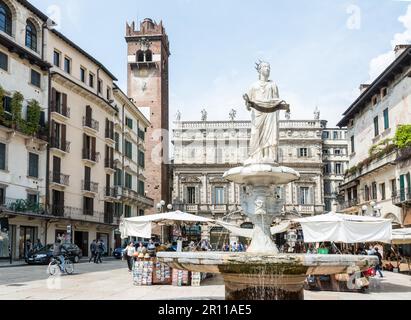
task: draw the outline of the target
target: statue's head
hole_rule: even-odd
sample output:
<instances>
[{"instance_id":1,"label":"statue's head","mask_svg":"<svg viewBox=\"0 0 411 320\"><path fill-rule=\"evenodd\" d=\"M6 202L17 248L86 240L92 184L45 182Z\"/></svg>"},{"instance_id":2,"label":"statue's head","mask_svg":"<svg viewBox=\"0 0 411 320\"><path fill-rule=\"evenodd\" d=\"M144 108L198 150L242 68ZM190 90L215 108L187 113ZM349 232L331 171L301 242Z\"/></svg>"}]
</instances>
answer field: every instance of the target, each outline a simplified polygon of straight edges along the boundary
<instances>
[{"instance_id":1,"label":"statue's head","mask_svg":"<svg viewBox=\"0 0 411 320\"><path fill-rule=\"evenodd\" d=\"M269 63L264 61L262 61L260 60L257 64L256 62L256 67L261 79L261 76L263 76L268 79L268 78L270 75L270 70L271 68Z\"/></svg>"}]
</instances>

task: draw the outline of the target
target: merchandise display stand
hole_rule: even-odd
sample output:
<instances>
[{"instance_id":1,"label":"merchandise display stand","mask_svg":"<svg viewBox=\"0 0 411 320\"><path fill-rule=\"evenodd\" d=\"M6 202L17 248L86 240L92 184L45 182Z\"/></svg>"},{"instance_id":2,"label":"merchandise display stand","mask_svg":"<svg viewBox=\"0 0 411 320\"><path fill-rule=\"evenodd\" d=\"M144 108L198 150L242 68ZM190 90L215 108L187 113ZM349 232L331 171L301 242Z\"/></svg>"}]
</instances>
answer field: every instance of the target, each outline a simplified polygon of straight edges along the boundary
<instances>
[{"instance_id":1,"label":"merchandise display stand","mask_svg":"<svg viewBox=\"0 0 411 320\"><path fill-rule=\"evenodd\" d=\"M155 258L145 259L140 258L134 262L133 271L133 283L137 286L165 285L171 285L171 268L164 264L158 262Z\"/></svg>"}]
</instances>

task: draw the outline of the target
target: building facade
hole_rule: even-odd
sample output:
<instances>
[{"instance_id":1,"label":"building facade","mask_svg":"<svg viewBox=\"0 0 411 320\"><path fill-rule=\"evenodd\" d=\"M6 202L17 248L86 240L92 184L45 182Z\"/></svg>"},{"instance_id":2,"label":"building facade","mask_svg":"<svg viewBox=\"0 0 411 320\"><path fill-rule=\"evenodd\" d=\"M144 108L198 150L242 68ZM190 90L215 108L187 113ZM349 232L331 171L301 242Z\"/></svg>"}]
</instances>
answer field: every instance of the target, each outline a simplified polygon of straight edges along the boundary
<instances>
[{"instance_id":1,"label":"building facade","mask_svg":"<svg viewBox=\"0 0 411 320\"><path fill-rule=\"evenodd\" d=\"M344 183L340 189L342 195L340 209L350 213L379 216L392 219L394 227L411 225L411 213L410 209L411 199L409 191L411 186L410 171L410 148L399 146L394 139L401 127L406 129L411 122L411 114L409 108L411 97L411 81L410 77L411 67L411 47L400 45L395 48L396 54L396 59L371 85L361 85L362 92L345 113L338 126L348 126L349 162L349 167Z\"/></svg>"},{"instance_id":2,"label":"building facade","mask_svg":"<svg viewBox=\"0 0 411 320\"><path fill-rule=\"evenodd\" d=\"M174 147L173 180L173 208L212 218L225 220L245 228L250 228L250 223L241 210L240 202L240 186L223 179L223 174L228 170L241 164L248 158L251 133L251 121L175 121L172 140ZM301 179L283 187L281 193L285 200L284 212L292 214L311 215L324 213L323 144L322 136L325 122L318 120L285 120L280 122L280 132L279 157L282 164L300 172ZM202 237L210 238L211 242L214 246L221 246L223 242L245 240L232 237L220 228L202 229Z\"/></svg>"},{"instance_id":3,"label":"building facade","mask_svg":"<svg viewBox=\"0 0 411 320\"><path fill-rule=\"evenodd\" d=\"M169 179L168 175L169 153L169 79L168 63L170 54L168 37L162 23L157 24L150 19L144 19L140 24L139 30L137 30L134 22L126 27L126 40L128 47L128 95L147 117L152 124L148 127L146 138L147 142L146 156L147 160L146 166L147 178L145 186L147 191L157 204L162 200L169 204ZM154 207L147 213L155 213Z\"/></svg>"},{"instance_id":4,"label":"building facade","mask_svg":"<svg viewBox=\"0 0 411 320\"><path fill-rule=\"evenodd\" d=\"M68 233L72 237L72 241L82 249L84 255L88 256L89 244L95 239L101 239L105 242L107 252L114 247L114 230L119 223L118 218L113 216L113 198L106 196L105 189L113 186L114 168L112 164L114 151L113 124L115 115L118 111L111 103L114 77L103 65L59 32L53 30L47 33L47 48L46 57L53 65L51 72L49 168L49 180L48 207L52 215L60 218L48 225L48 237L52 242L57 237Z\"/></svg>"},{"instance_id":5,"label":"building facade","mask_svg":"<svg viewBox=\"0 0 411 320\"><path fill-rule=\"evenodd\" d=\"M0 258L8 258L10 246L12 259L20 259L25 257L33 243L38 239L44 244L54 243L58 238L77 244L87 257L90 243L95 239L103 239L107 254L120 244L118 229L120 217L141 215L153 205L153 200L147 197L145 182L148 176L145 170L146 158L146 132L151 124L132 102L114 83L117 79L104 65L61 33L52 28L53 21L25 0L0 0L0 226Z\"/></svg>"},{"instance_id":6,"label":"building facade","mask_svg":"<svg viewBox=\"0 0 411 320\"><path fill-rule=\"evenodd\" d=\"M114 207L114 216L127 218L145 215L146 211L154 207L154 200L148 197L145 186L147 179L145 168L146 168L146 144L145 146L146 133L150 123L146 118L121 89L114 85L114 97L115 105L118 110L114 120L114 138L115 144L113 162L109 164L115 169L114 178L114 187L107 190L107 193L115 198ZM120 232L115 232L116 247L121 244L120 236Z\"/></svg>"},{"instance_id":7,"label":"building facade","mask_svg":"<svg viewBox=\"0 0 411 320\"><path fill-rule=\"evenodd\" d=\"M322 134L323 146L323 168L324 190L324 196L325 212L337 211L338 207L338 188L344 181L345 172L348 168L348 164L349 160L348 156L347 131L345 128L327 128L324 122L324 129Z\"/></svg>"},{"instance_id":8,"label":"building facade","mask_svg":"<svg viewBox=\"0 0 411 320\"><path fill-rule=\"evenodd\" d=\"M9 258L9 245L15 258L24 258L26 251L26 243L44 237L46 220L38 217L45 215L45 209L47 189L46 179L47 147L48 134L46 128L46 123L48 119L48 89L50 64L45 61L43 47L42 26L48 20L45 16L22 1L7 1L0 1L0 218L7 218L9 226L0 230L0 258Z\"/></svg>"}]
</instances>

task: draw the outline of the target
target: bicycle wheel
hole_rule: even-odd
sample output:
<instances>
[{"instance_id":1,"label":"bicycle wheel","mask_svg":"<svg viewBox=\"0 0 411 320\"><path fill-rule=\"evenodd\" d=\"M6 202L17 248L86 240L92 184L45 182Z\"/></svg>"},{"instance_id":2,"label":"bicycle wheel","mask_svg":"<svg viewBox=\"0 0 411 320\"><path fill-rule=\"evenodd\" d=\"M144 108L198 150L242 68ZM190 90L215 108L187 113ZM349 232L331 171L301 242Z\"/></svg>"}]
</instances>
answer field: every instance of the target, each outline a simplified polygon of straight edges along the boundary
<instances>
[{"instance_id":1,"label":"bicycle wheel","mask_svg":"<svg viewBox=\"0 0 411 320\"><path fill-rule=\"evenodd\" d=\"M65 270L67 274L73 274L74 272L74 264L69 260L68 259L65 263Z\"/></svg>"},{"instance_id":2,"label":"bicycle wheel","mask_svg":"<svg viewBox=\"0 0 411 320\"><path fill-rule=\"evenodd\" d=\"M60 269L59 264L55 261L51 261L48 266L48 267L47 271L49 275L53 276L60 273L61 270Z\"/></svg>"}]
</instances>

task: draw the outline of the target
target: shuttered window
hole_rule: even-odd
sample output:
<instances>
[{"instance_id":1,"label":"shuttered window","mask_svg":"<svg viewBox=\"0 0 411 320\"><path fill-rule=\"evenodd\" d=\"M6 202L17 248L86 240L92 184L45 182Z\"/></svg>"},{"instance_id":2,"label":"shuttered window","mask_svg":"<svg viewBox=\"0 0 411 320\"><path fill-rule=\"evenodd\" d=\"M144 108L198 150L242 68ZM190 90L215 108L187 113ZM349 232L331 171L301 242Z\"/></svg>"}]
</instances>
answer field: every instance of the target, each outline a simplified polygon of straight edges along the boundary
<instances>
[{"instance_id":1,"label":"shuttered window","mask_svg":"<svg viewBox=\"0 0 411 320\"><path fill-rule=\"evenodd\" d=\"M8 71L8 56L2 52L0 52L0 68L6 71Z\"/></svg>"},{"instance_id":2,"label":"shuttered window","mask_svg":"<svg viewBox=\"0 0 411 320\"><path fill-rule=\"evenodd\" d=\"M214 190L213 201L214 199L214 204L219 205L221 205L225 203L225 191L224 187L215 187Z\"/></svg>"},{"instance_id":3,"label":"shuttered window","mask_svg":"<svg viewBox=\"0 0 411 320\"><path fill-rule=\"evenodd\" d=\"M131 206L127 205L125 205L124 208L125 214L125 218L130 218L132 216L131 213L131 208L132 210Z\"/></svg>"},{"instance_id":4,"label":"shuttered window","mask_svg":"<svg viewBox=\"0 0 411 320\"><path fill-rule=\"evenodd\" d=\"M139 194L144 196L145 194L145 185L144 181L139 180L138 183L138 192Z\"/></svg>"},{"instance_id":5,"label":"shuttered window","mask_svg":"<svg viewBox=\"0 0 411 320\"><path fill-rule=\"evenodd\" d=\"M125 156L129 158L130 159L132 159L132 143L126 140L125 141Z\"/></svg>"},{"instance_id":6,"label":"shuttered window","mask_svg":"<svg viewBox=\"0 0 411 320\"><path fill-rule=\"evenodd\" d=\"M31 84L35 86L40 88L41 84L41 77L40 73L36 72L35 70L31 70Z\"/></svg>"},{"instance_id":7,"label":"shuttered window","mask_svg":"<svg viewBox=\"0 0 411 320\"><path fill-rule=\"evenodd\" d=\"M33 153L29 153L29 167L28 174L31 177L39 178L39 157L38 155Z\"/></svg>"},{"instance_id":8,"label":"shuttered window","mask_svg":"<svg viewBox=\"0 0 411 320\"><path fill-rule=\"evenodd\" d=\"M126 117L126 125L131 129L133 129L133 120L130 118Z\"/></svg>"},{"instance_id":9,"label":"shuttered window","mask_svg":"<svg viewBox=\"0 0 411 320\"><path fill-rule=\"evenodd\" d=\"M139 150L138 155L138 162L140 167L145 168L145 156L144 152L143 152Z\"/></svg>"},{"instance_id":10,"label":"shuttered window","mask_svg":"<svg viewBox=\"0 0 411 320\"><path fill-rule=\"evenodd\" d=\"M132 189L132 176L130 174L126 173L125 174L125 187L129 189Z\"/></svg>"},{"instance_id":11,"label":"shuttered window","mask_svg":"<svg viewBox=\"0 0 411 320\"><path fill-rule=\"evenodd\" d=\"M389 116L388 109L389 108L385 109L383 113L384 119L384 128L386 131L389 127Z\"/></svg>"},{"instance_id":12,"label":"shuttered window","mask_svg":"<svg viewBox=\"0 0 411 320\"><path fill-rule=\"evenodd\" d=\"M379 129L378 116L374 118L374 135L377 136L379 135Z\"/></svg>"},{"instance_id":13,"label":"shuttered window","mask_svg":"<svg viewBox=\"0 0 411 320\"><path fill-rule=\"evenodd\" d=\"M2 143L0 143L0 170L6 170L6 145Z\"/></svg>"},{"instance_id":14,"label":"shuttered window","mask_svg":"<svg viewBox=\"0 0 411 320\"><path fill-rule=\"evenodd\" d=\"M304 205L310 204L310 195L309 188L307 187L300 187L299 190L299 204Z\"/></svg>"}]
</instances>

